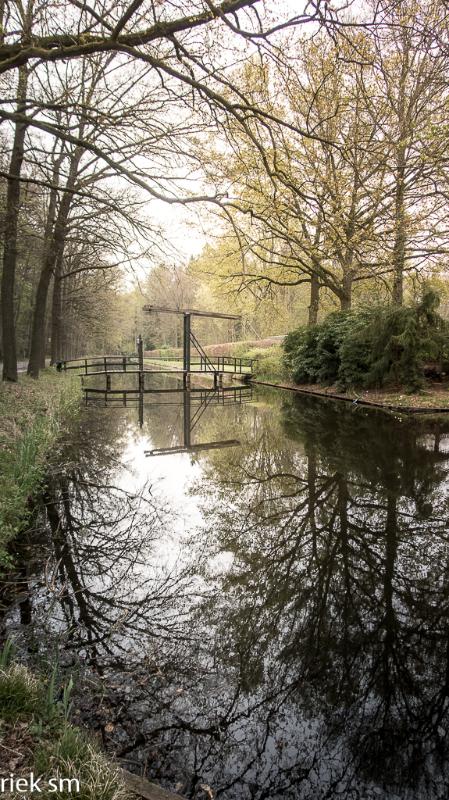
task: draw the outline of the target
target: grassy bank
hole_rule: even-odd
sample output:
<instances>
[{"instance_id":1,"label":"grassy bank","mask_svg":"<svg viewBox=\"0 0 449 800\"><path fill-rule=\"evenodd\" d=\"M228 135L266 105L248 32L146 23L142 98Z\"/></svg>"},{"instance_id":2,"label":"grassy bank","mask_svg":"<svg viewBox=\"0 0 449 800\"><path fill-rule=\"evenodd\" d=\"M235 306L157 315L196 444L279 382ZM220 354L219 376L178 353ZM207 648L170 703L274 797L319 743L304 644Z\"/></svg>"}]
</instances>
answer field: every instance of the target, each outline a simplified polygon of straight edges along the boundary
<instances>
[{"instance_id":1,"label":"grassy bank","mask_svg":"<svg viewBox=\"0 0 449 800\"><path fill-rule=\"evenodd\" d=\"M0 656L0 778L8 779L12 773L16 782L14 788L20 788L19 780L29 780L31 772L39 782L39 797L67 798L75 795L80 800L127 800L131 797L126 788L118 768L111 764L101 752L95 741L69 722L71 706L70 696L72 687L71 680L60 686L57 681L55 672L48 678L34 675L24 666L10 662L11 648L8 642ZM12 792L9 797L23 796Z\"/></svg>"},{"instance_id":2,"label":"grassy bank","mask_svg":"<svg viewBox=\"0 0 449 800\"><path fill-rule=\"evenodd\" d=\"M18 384L1 384L0 389L0 569L9 562L8 544L20 531L26 523L30 510L30 502L45 474L47 457L58 439L78 412L80 395L79 377L58 374L52 369L46 369L37 381L21 375Z\"/></svg>"}]
</instances>

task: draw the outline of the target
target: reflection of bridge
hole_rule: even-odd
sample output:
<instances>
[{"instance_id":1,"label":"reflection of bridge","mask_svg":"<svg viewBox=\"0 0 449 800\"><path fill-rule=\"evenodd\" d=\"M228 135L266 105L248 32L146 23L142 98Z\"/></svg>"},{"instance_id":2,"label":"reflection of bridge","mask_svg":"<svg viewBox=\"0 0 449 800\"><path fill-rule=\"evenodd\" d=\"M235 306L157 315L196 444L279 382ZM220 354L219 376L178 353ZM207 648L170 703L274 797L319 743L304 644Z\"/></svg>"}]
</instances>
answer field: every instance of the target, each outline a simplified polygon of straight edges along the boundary
<instances>
[{"instance_id":1,"label":"reflection of bridge","mask_svg":"<svg viewBox=\"0 0 449 800\"><path fill-rule=\"evenodd\" d=\"M217 388L194 387L190 389L192 407L207 405L226 405L241 404L251 402L253 395L252 385L246 386L228 386ZM140 394L144 394L147 401L154 395L180 395L185 390L178 388L153 388L142 391L138 389L108 389L92 387L82 387L86 402L104 401L105 404L117 404L125 406L130 402L138 400ZM158 398L156 405L181 406L183 401L170 400L162 401Z\"/></svg>"},{"instance_id":2,"label":"reflection of bridge","mask_svg":"<svg viewBox=\"0 0 449 800\"><path fill-rule=\"evenodd\" d=\"M145 391L145 398L155 394L158 400L153 405L183 407L183 444L175 447L146 451L146 455L152 456L203 450L215 449L225 447L237 446L241 443L236 439L194 444L192 440L192 434L206 410L210 406L220 406L238 405L250 403L253 397L253 391L251 386L232 387L203 389L154 389ZM126 407L130 402L139 402L139 423L143 426L143 392L138 390L110 391L84 387L86 405L93 402L102 402L106 405L121 405ZM169 399L161 400L160 395L167 395Z\"/></svg>"},{"instance_id":3,"label":"reflection of bridge","mask_svg":"<svg viewBox=\"0 0 449 800\"><path fill-rule=\"evenodd\" d=\"M182 403L167 402L171 405L183 405L183 444L167 448L161 448L145 451L146 455L151 457L165 455L193 452L239 446L241 441L235 439L221 440L211 442L199 443L192 442L192 434L207 408L212 405L225 405L248 402L252 399L252 388L231 388L230 393L227 389L203 390L196 395L191 391L182 391Z\"/></svg>"}]
</instances>

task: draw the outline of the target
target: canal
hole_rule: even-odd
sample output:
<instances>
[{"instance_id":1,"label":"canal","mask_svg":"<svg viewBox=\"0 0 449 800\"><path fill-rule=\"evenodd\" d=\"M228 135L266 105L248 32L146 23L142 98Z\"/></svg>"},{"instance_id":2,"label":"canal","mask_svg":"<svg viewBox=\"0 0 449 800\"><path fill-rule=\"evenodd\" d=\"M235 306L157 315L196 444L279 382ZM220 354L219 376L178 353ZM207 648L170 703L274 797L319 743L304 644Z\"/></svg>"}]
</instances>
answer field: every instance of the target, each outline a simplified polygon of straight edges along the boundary
<instances>
[{"instance_id":1,"label":"canal","mask_svg":"<svg viewBox=\"0 0 449 800\"><path fill-rule=\"evenodd\" d=\"M172 378L144 397L144 403L89 401L76 428L54 458L14 582L3 587L3 635L11 635L29 663L46 666L57 659L61 669L75 675L74 720L97 732L107 750L127 768L189 798L222 798L228 800L299 800L311 798L430 800L448 797L449 621L449 418L400 417L351 405L258 387L222 393L168 391L177 387Z\"/></svg>"}]
</instances>

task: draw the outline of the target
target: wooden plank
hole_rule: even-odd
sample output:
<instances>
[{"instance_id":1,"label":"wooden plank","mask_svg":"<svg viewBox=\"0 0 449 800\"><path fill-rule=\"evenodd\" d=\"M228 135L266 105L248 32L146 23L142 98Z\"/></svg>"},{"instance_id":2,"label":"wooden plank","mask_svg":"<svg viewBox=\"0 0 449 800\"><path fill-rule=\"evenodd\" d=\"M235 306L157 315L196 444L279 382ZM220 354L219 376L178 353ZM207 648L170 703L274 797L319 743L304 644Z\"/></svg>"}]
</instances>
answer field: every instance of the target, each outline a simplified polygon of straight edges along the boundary
<instances>
[{"instance_id":1,"label":"wooden plank","mask_svg":"<svg viewBox=\"0 0 449 800\"><path fill-rule=\"evenodd\" d=\"M121 768L120 773L122 778L128 791L146 800L180 800L181 795L173 793L139 776L133 774Z\"/></svg>"},{"instance_id":2,"label":"wooden plank","mask_svg":"<svg viewBox=\"0 0 449 800\"><path fill-rule=\"evenodd\" d=\"M162 306L144 305L143 310L147 313L169 313L181 315L186 314L197 316L213 318L232 319L237 320L241 319L240 315L233 315L214 312L210 312L191 309L184 309L180 310Z\"/></svg>"}]
</instances>

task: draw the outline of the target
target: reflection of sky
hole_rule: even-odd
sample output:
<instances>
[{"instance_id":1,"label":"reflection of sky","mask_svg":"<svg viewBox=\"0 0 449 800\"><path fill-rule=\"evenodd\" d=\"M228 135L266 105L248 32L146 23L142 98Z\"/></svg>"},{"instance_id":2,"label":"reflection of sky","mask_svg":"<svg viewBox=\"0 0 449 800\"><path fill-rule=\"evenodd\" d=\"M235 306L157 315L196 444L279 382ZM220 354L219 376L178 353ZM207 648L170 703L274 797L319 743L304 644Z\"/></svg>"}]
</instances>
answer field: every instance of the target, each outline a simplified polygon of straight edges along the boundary
<instances>
[{"instance_id":1,"label":"reflection of sky","mask_svg":"<svg viewBox=\"0 0 449 800\"><path fill-rule=\"evenodd\" d=\"M173 454L156 457L147 457L144 451L155 447L154 442L147 436L135 430L129 432L121 461L127 468L121 471L117 477L120 486L129 492L138 492L146 482L151 488L151 494L161 507L170 508L170 528L165 528L161 536L154 544L155 556L169 566L173 566L180 554L183 536L190 533L201 524L202 518L196 498L188 493L193 480L201 475L201 465L197 462L193 464L189 454Z\"/></svg>"},{"instance_id":2,"label":"reflection of sky","mask_svg":"<svg viewBox=\"0 0 449 800\"><path fill-rule=\"evenodd\" d=\"M136 408L121 409L110 426L109 437L117 435L121 450L111 483L132 494L151 494L162 521L153 528L140 518L135 530L148 546L136 567L117 585L126 602L140 596L142 579L155 577L152 592L165 568L184 579L171 590L166 604L139 609L138 629L128 630L126 623L113 632L113 641L126 646L127 666L153 658L162 677L160 685L133 683L132 702L124 701L123 712L134 734L141 727L163 754L167 742L174 744L162 774L182 776L193 767L193 752L205 758L200 779L219 789L244 771L241 785L283 785L282 772L294 787L295 765L310 771L289 794L247 794L244 789L220 793L227 800L338 798L433 800L432 793L401 789L399 795L380 786L384 777L357 771L359 733L372 732L382 697L383 669L397 692L390 714L390 723L414 726L401 698L414 705L419 735L424 729L428 698L438 689L439 671L447 645L432 633L447 609L445 560L447 549L444 521L438 518L446 495L444 477L428 458L436 439L426 434L416 443L406 436L396 452L398 471L411 464L416 471L412 487L405 481L395 507L396 535L386 535L388 507L378 474L385 464L378 452L373 457L378 469L364 472L364 456L355 457L351 442L361 439L352 414L342 407L343 430L338 431L345 463L334 455L331 436L313 443L317 476L313 496L323 498L322 513L316 512L319 557L315 565L309 528L300 529L307 507L307 461L310 451L301 439L301 423L314 433L326 423L332 435L336 419L316 420L316 409L283 432L278 393L270 405L261 392L253 405L237 408L208 407L192 439L198 443L236 435L243 443L241 449L147 457L145 450L181 444L183 420L168 408L145 407L143 430L138 427ZM349 491L344 515L350 535L348 570L342 568L347 531L332 517L341 480ZM229 725L217 739L203 735L229 708ZM392 555L391 597L386 605L388 577L386 567L389 551ZM330 649L330 655L313 653L315 637ZM424 503L417 509L415 494L433 502L432 515ZM115 411L102 407L93 413L104 421ZM277 473L294 478L287 482L262 480ZM114 565L92 580L107 581L115 570ZM180 719L186 721L182 745L176 731ZM343 578L349 581L349 607L344 603ZM144 706L143 716L134 718L134 703ZM386 447L395 429L389 425L384 435ZM340 775L342 784L334 795L330 787ZM413 443L414 459L401 457ZM387 604L393 620L387 636ZM105 441L109 428L100 426L101 441ZM351 706L346 707L348 671ZM218 552L222 545L234 547L233 552ZM122 555L126 562L133 556L128 548ZM415 683L411 693L403 674ZM406 753L398 746L398 763ZM195 574L182 570L193 565Z\"/></svg>"}]
</instances>

